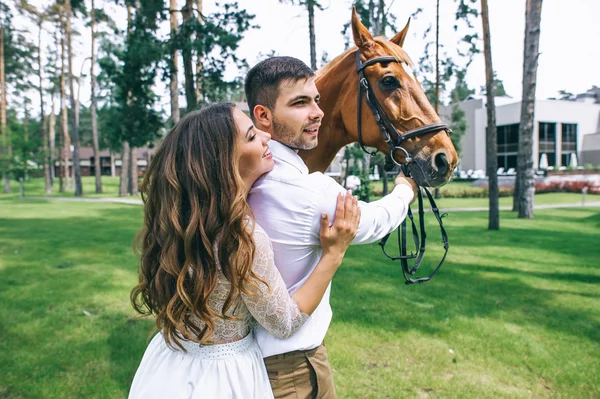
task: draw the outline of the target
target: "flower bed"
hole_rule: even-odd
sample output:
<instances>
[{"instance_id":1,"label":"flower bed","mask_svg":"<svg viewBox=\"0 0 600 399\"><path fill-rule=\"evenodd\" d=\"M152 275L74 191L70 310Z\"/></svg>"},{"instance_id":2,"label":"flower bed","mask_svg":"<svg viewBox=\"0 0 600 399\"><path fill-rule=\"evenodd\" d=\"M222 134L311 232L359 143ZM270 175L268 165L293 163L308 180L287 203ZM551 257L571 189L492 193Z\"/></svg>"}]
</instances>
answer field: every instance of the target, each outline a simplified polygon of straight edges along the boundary
<instances>
[{"instance_id":1,"label":"flower bed","mask_svg":"<svg viewBox=\"0 0 600 399\"><path fill-rule=\"evenodd\" d=\"M600 194L600 185L593 182L587 181L581 181L577 180L575 181L553 181L546 183L536 183L535 187L536 189L536 193L557 192L568 192L581 193L586 186L589 194Z\"/></svg>"}]
</instances>

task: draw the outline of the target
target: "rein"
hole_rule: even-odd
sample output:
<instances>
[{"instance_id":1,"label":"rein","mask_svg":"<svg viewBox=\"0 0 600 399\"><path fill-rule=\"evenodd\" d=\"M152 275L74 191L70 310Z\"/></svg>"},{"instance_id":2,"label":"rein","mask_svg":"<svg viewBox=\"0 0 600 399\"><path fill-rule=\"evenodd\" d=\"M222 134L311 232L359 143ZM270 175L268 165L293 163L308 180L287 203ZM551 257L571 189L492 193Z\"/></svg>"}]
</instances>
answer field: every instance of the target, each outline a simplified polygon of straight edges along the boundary
<instances>
[{"instance_id":1,"label":"rein","mask_svg":"<svg viewBox=\"0 0 600 399\"><path fill-rule=\"evenodd\" d=\"M398 230L398 238L399 256L392 256L385 250L385 246L391 234L386 235L379 243L385 256L394 261L400 260L402 271L406 284L422 283L431 279L441 267L445 260L449 248L448 237L442 221L446 214L441 215L433 197L427 188L419 187L418 196L419 231L417 229L412 212L409 206L407 217L411 220L413 239L417 252L407 255L406 230L406 217ZM377 99L364 73L365 68L375 64L395 62L399 62L395 57L387 56L378 57L362 62L360 58L360 50L356 51L356 70L359 77L357 116L358 141L363 151L372 156L377 154L366 149L362 139L362 95L364 91L366 103L374 116L382 136L390 150L387 158L400 167L405 175L411 177L407 166L414 161L406 149L401 146L402 142L408 139L435 132L445 131L449 136L452 132L448 125L442 122L426 125L403 133L399 133L387 116ZM426 193L433 213L440 226L442 241L445 252L437 267L427 277L412 278L418 270L426 250L426 235L424 219L424 204L422 190ZM399 150L405 154L405 162L398 162L393 155ZM415 259L415 264L409 269L408 259Z\"/></svg>"}]
</instances>

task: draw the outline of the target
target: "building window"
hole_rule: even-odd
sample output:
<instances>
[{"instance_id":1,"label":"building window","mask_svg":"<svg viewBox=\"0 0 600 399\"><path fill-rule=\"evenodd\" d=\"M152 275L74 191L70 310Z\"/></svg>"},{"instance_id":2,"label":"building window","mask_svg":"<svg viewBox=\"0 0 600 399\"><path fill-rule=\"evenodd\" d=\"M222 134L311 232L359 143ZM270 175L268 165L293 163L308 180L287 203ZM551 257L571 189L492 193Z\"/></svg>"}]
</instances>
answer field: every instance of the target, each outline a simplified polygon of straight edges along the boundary
<instances>
[{"instance_id":1,"label":"building window","mask_svg":"<svg viewBox=\"0 0 600 399\"><path fill-rule=\"evenodd\" d=\"M516 163L518 150L519 134L519 124L512 124L508 125L502 125L497 127L497 141L498 163L498 167L502 167L506 170L510 168L516 168Z\"/></svg>"},{"instance_id":2,"label":"building window","mask_svg":"<svg viewBox=\"0 0 600 399\"><path fill-rule=\"evenodd\" d=\"M517 155L510 155L504 154L497 157L498 161L498 167L500 168L504 168L505 171L511 168L517 169Z\"/></svg>"},{"instance_id":3,"label":"building window","mask_svg":"<svg viewBox=\"0 0 600 399\"><path fill-rule=\"evenodd\" d=\"M577 124L562 124L562 152L576 152L577 148Z\"/></svg>"},{"instance_id":4,"label":"building window","mask_svg":"<svg viewBox=\"0 0 600 399\"><path fill-rule=\"evenodd\" d=\"M572 154L576 154L577 150L577 124L562 123L562 165L566 166L570 165L571 159Z\"/></svg>"},{"instance_id":5,"label":"building window","mask_svg":"<svg viewBox=\"0 0 600 399\"><path fill-rule=\"evenodd\" d=\"M539 129L538 133L539 143L539 154L546 153L548 161L548 166L554 166L556 162L556 123L539 122Z\"/></svg>"}]
</instances>

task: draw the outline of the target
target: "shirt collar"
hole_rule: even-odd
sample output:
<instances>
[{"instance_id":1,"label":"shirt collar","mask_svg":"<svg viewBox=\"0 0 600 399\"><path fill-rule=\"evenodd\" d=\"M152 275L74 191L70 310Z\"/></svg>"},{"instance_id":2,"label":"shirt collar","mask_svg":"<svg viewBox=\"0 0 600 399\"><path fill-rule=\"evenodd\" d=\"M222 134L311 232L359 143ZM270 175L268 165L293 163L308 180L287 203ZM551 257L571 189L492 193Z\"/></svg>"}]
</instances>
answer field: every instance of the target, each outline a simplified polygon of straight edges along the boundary
<instances>
[{"instance_id":1,"label":"shirt collar","mask_svg":"<svg viewBox=\"0 0 600 399\"><path fill-rule=\"evenodd\" d=\"M274 140L270 140L268 143L270 151L271 151L275 160L288 164L294 167L303 174L308 174L309 172L307 166L297 153L292 149Z\"/></svg>"}]
</instances>

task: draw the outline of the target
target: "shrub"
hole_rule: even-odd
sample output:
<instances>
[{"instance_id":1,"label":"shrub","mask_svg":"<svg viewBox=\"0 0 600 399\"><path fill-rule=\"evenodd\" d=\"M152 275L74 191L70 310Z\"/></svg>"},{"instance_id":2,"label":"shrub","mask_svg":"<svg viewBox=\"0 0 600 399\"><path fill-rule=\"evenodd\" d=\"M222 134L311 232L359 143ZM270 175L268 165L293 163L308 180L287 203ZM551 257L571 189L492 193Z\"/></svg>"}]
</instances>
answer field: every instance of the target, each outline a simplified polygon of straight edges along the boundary
<instances>
[{"instance_id":1,"label":"shrub","mask_svg":"<svg viewBox=\"0 0 600 399\"><path fill-rule=\"evenodd\" d=\"M587 187L588 193L593 194L600 194L600 185L595 184L589 181L553 181L548 183L536 183L535 187L536 193L561 192L566 192L581 193L584 187Z\"/></svg>"},{"instance_id":2,"label":"shrub","mask_svg":"<svg viewBox=\"0 0 600 399\"><path fill-rule=\"evenodd\" d=\"M461 189L459 190L455 189L451 190L443 188L439 191L442 198L487 198L489 195L489 190L487 186L482 186L480 187L474 187ZM507 197L513 195L513 188L509 187L499 187L499 197Z\"/></svg>"}]
</instances>

